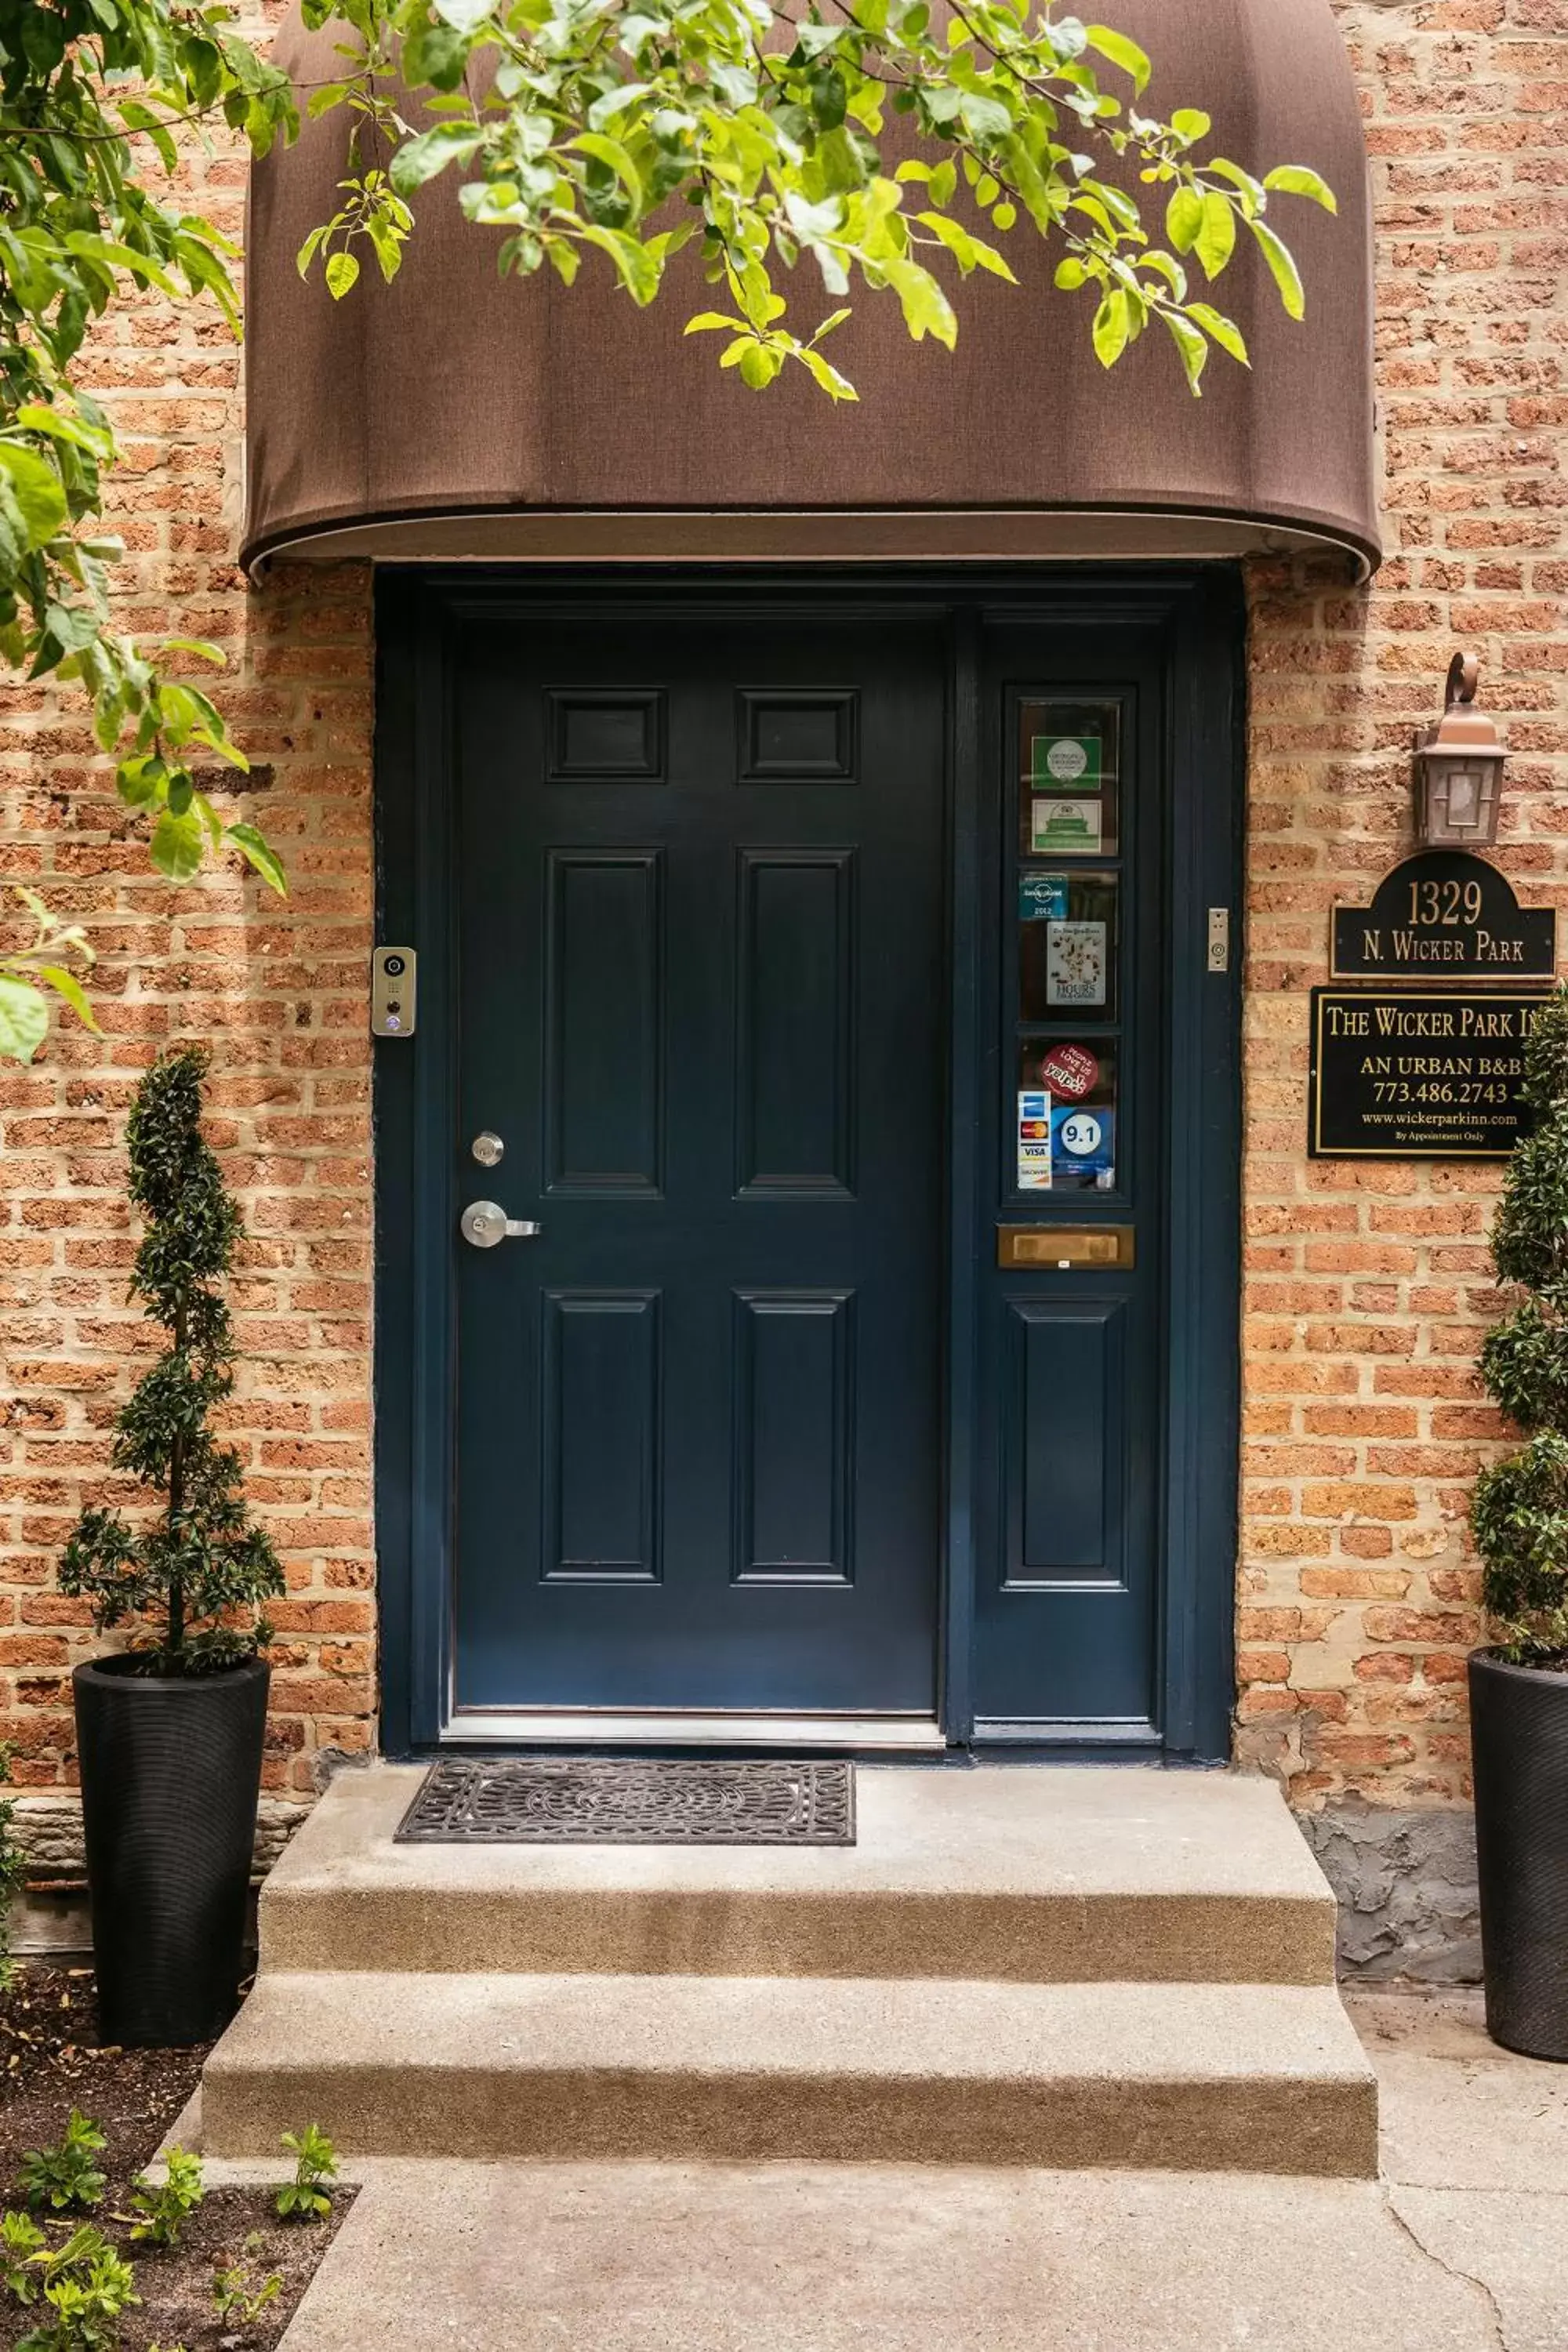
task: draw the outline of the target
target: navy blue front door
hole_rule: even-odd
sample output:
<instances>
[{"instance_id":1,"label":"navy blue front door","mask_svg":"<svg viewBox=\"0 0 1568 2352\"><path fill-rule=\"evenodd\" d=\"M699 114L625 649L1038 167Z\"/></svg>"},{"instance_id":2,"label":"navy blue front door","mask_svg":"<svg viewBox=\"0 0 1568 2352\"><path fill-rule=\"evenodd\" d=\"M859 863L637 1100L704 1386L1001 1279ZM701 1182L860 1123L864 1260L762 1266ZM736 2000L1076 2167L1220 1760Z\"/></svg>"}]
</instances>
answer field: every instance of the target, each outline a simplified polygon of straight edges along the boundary
<instances>
[{"instance_id":1,"label":"navy blue front door","mask_svg":"<svg viewBox=\"0 0 1568 2352\"><path fill-rule=\"evenodd\" d=\"M904 1718L844 1736L895 1744L934 1718L952 1743L1218 1758L1228 1743L1237 1448L1238 957L1224 948L1238 890L1241 598L1232 575L1196 572L991 574L392 572L378 591L380 937L418 949L418 1032L377 1046L377 1486L388 1748L407 1754L446 1740L729 1736L712 1717ZM476 1249L459 1235L464 1207L484 1201L538 1233Z\"/></svg>"},{"instance_id":2,"label":"navy blue front door","mask_svg":"<svg viewBox=\"0 0 1568 2352\"><path fill-rule=\"evenodd\" d=\"M554 617L475 616L464 625L452 658L458 1060L451 1145L458 1200L490 1199L540 1232L480 1250L456 1241L456 1514L451 1689L455 1717L516 1708L933 1714L941 1494L942 1225L947 985L944 938L945 635L932 620L678 603ZM488 1131L505 1146L498 1166L478 1164L472 1140Z\"/></svg>"}]
</instances>

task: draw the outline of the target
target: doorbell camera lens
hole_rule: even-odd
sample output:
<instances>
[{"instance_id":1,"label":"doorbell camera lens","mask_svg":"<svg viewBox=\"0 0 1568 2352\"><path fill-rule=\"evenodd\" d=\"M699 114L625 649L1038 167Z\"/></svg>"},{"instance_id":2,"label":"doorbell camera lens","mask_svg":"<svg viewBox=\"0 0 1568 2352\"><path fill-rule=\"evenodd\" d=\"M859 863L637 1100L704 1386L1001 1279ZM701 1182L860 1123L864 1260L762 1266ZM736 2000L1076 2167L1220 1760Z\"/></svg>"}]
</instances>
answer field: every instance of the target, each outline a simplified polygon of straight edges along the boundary
<instances>
[{"instance_id":1,"label":"doorbell camera lens","mask_svg":"<svg viewBox=\"0 0 1568 2352\"><path fill-rule=\"evenodd\" d=\"M405 960L400 954L388 954L384 960L384 971L388 977L395 978L399 977L405 970Z\"/></svg>"}]
</instances>

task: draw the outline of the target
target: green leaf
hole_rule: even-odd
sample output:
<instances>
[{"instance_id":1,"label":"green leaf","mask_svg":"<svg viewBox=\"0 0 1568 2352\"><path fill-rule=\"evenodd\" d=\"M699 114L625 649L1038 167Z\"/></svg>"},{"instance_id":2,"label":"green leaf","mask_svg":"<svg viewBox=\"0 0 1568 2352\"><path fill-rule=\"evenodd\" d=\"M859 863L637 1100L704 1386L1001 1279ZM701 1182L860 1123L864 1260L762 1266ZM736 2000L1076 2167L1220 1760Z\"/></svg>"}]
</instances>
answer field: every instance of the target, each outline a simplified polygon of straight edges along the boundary
<instances>
[{"instance_id":1,"label":"green leaf","mask_svg":"<svg viewBox=\"0 0 1568 2352\"><path fill-rule=\"evenodd\" d=\"M1211 280L1219 275L1230 258L1236 241L1236 215L1230 203L1223 194L1211 191L1202 199L1202 223L1194 246L1197 257Z\"/></svg>"},{"instance_id":2,"label":"green leaf","mask_svg":"<svg viewBox=\"0 0 1568 2352\"><path fill-rule=\"evenodd\" d=\"M1083 27L1089 47L1127 72L1133 80L1135 91L1141 94L1147 85L1152 70L1151 60L1139 46L1125 36L1101 25L1091 24Z\"/></svg>"},{"instance_id":3,"label":"green leaf","mask_svg":"<svg viewBox=\"0 0 1568 2352\"><path fill-rule=\"evenodd\" d=\"M14 444L0 442L0 467L31 546L44 547L66 521L68 510L66 494L57 471L41 455Z\"/></svg>"},{"instance_id":4,"label":"green leaf","mask_svg":"<svg viewBox=\"0 0 1568 2352\"><path fill-rule=\"evenodd\" d=\"M409 195L456 160L468 161L479 145L483 133L476 123L470 121L441 122L405 143L393 156L389 174L394 188L401 194Z\"/></svg>"},{"instance_id":5,"label":"green leaf","mask_svg":"<svg viewBox=\"0 0 1568 2352\"><path fill-rule=\"evenodd\" d=\"M1194 396L1201 396L1200 379L1207 362L1209 346L1203 334L1185 316L1176 310L1165 310L1161 314L1177 346L1188 383Z\"/></svg>"},{"instance_id":6,"label":"green leaf","mask_svg":"<svg viewBox=\"0 0 1568 2352\"><path fill-rule=\"evenodd\" d=\"M1300 321L1304 316L1305 298L1299 270L1288 248L1264 220L1255 218L1248 225L1263 253L1279 290L1283 306L1289 316Z\"/></svg>"},{"instance_id":7,"label":"green leaf","mask_svg":"<svg viewBox=\"0 0 1568 2352\"><path fill-rule=\"evenodd\" d=\"M443 21L461 34L471 35L494 14L498 0L433 0L434 11Z\"/></svg>"},{"instance_id":8,"label":"green leaf","mask_svg":"<svg viewBox=\"0 0 1568 2352\"><path fill-rule=\"evenodd\" d=\"M639 216L644 207L644 192L641 177L628 151L619 141L601 132L588 131L563 143L567 152L582 152L601 163L613 172L625 188L634 208L634 217Z\"/></svg>"},{"instance_id":9,"label":"green leaf","mask_svg":"<svg viewBox=\"0 0 1568 2352\"><path fill-rule=\"evenodd\" d=\"M357 257L346 250L339 250L329 258L324 273L327 289L334 299L341 299L352 290L360 275L360 266Z\"/></svg>"},{"instance_id":10,"label":"green leaf","mask_svg":"<svg viewBox=\"0 0 1568 2352\"><path fill-rule=\"evenodd\" d=\"M1199 109L1179 109L1171 116L1170 127L1184 145L1189 146L1207 136L1212 126L1210 115Z\"/></svg>"},{"instance_id":11,"label":"green leaf","mask_svg":"<svg viewBox=\"0 0 1568 2352\"><path fill-rule=\"evenodd\" d=\"M1178 253L1187 253L1195 244L1204 226L1204 197L1197 190L1184 184L1175 190L1169 200L1166 210L1166 233L1170 243Z\"/></svg>"},{"instance_id":12,"label":"green leaf","mask_svg":"<svg viewBox=\"0 0 1568 2352\"><path fill-rule=\"evenodd\" d=\"M637 239L621 231L590 222L579 222L574 232L579 237L600 247L610 256L623 286L639 307L647 307L658 291L660 274L657 259Z\"/></svg>"},{"instance_id":13,"label":"green leaf","mask_svg":"<svg viewBox=\"0 0 1568 2352\"><path fill-rule=\"evenodd\" d=\"M852 384L818 352L808 347L803 347L797 354L820 387L835 401L858 402L858 394Z\"/></svg>"},{"instance_id":14,"label":"green leaf","mask_svg":"<svg viewBox=\"0 0 1568 2352\"><path fill-rule=\"evenodd\" d=\"M697 313L688 320L683 330L684 334L712 331L744 331L744 321L737 318L714 311Z\"/></svg>"},{"instance_id":15,"label":"green leaf","mask_svg":"<svg viewBox=\"0 0 1568 2352\"><path fill-rule=\"evenodd\" d=\"M1187 305L1187 315L1197 322L1219 346L1243 365L1250 364L1244 337L1235 322L1207 304L1200 301Z\"/></svg>"},{"instance_id":16,"label":"green leaf","mask_svg":"<svg viewBox=\"0 0 1568 2352\"><path fill-rule=\"evenodd\" d=\"M1309 198L1332 215L1338 212L1337 200L1332 190L1313 168L1298 165L1280 165L1266 173L1262 184L1267 190L1291 194Z\"/></svg>"},{"instance_id":17,"label":"green leaf","mask_svg":"<svg viewBox=\"0 0 1568 2352\"><path fill-rule=\"evenodd\" d=\"M1241 210L1249 222L1267 201L1261 184L1226 157L1215 156L1209 158L1204 168L1206 173L1226 179L1239 189L1241 199Z\"/></svg>"},{"instance_id":18,"label":"green leaf","mask_svg":"<svg viewBox=\"0 0 1568 2352\"><path fill-rule=\"evenodd\" d=\"M1093 348L1103 367L1111 367L1126 347L1131 331L1131 311L1127 295L1123 289L1116 287L1104 296L1096 313L1092 331Z\"/></svg>"},{"instance_id":19,"label":"green leaf","mask_svg":"<svg viewBox=\"0 0 1568 2352\"><path fill-rule=\"evenodd\" d=\"M28 1065L47 1034L48 1024L47 999L32 982L0 971L0 1057Z\"/></svg>"},{"instance_id":20,"label":"green leaf","mask_svg":"<svg viewBox=\"0 0 1568 2352\"><path fill-rule=\"evenodd\" d=\"M951 350L956 342L957 320L944 292L933 276L919 264L901 257L886 259L878 264L900 298L907 331L917 342L929 333Z\"/></svg>"},{"instance_id":21,"label":"green leaf","mask_svg":"<svg viewBox=\"0 0 1568 2352\"><path fill-rule=\"evenodd\" d=\"M468 39L447 24L433 23L419 26L405 41L402 58L403 77L412 87L426 81L439 90L454 91L461 82L468 54Z\"/></svg>"},{"instance_id":22,"label":"green leaf","mask_svg":"<svg viewBox=\"0 0 1568 2352\"><path fill-rule=\"evenodd\" d=\"M120 798L129 806L143 806L159 800L166 790L168 771L163 758L155 753L132 756L121 763L117 772L116 788Z\"/></svg>"},{"instance_id":23,"label":"green leaf","mask_svg":"<svg viewBox=\"0 0 1568 2352\"><path fill-rule=\"evenodd\" d=\"M227 826L225 840L238 847L253 867L279 896L287 897L287 877L282 864L262 834L253 825L242 823Z\"/></svg>"},{"instance_id":24,"label":"green leaf","mask_svg":"<svg viewBox=\"0 0 1568 2352\"><path fill-rule=\"evenodd\" d=\"M154 866L171 881L183 882L193 878L202 865L205 833L199 814L190 808L178 816L166 808L155 825L149 850Z\"/></svg>"},{"instance_id":25,"label":"green leaf","mask_svg":"<svg viewBox=\"0 0 1568 2352\"><path fill-rule=\"evenodd\" d=\"M777 354L754 338L750 338L740 355L739 362L741 376L750 388L760 391L770 384L778 373L780 363Z\"/></svg>"},{"instance_id":26,"label":"green leaf","mask_svg":"<svg viewBox=\"0 0 1568 2352\"><path fill-rule=\"evenodd\" d=\"M68 250L81 258L98 262L106 267L122 269L143 282L150 283L174 299L181 299L181 290L176 281L154 260L121 241L79 231L72 231L64 239Z\"/></svg>"},{"instance_id":27,"label":"green leaf","mask_svg":"<svg viewBox=\"0 0 1568 2352\"><path fill-rule=\"evenodd\" d=\"M69 970L63 967L47 965L38 967L38 976L66 1002L86 1027L95 1034L101 1034L89 1003L79 980Z\"/></svg>"},{"instance_id":28,"label":"green leaf","mask_svg":"<svg viewBox=\"0 0 1568 2352\"><path fill-rule=\"evenodd\" d=\"M172 173L178 166L178 151L170 131L159 117L139 100L131 100L120 108L120 120L129 132L142 132L151 139L166 170Z\"/></svg>"},{"instance_id":29,"label":"green leaf","mask_svg":"<svg viewBox=\"0 0 1568 2352\"><path fill-rule=\"evenodd\" d=\"M70 444L101 459L110 456L113 446L112 435L104 427L97 426L51 406L37 403L26 403L17 409L15 421L19 427Z\"/></svg>"}]
</instances>

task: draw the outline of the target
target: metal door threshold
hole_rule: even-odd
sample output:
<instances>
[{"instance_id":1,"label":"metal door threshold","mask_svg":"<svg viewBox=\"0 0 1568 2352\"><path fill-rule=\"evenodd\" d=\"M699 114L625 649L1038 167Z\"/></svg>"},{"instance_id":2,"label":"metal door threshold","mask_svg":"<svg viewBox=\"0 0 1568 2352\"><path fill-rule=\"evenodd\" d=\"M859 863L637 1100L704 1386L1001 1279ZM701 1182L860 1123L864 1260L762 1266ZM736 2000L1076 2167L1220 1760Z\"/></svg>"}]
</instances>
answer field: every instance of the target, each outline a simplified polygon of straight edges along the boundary
<instances>
[{"instance_id":1,"label":"metal door threshold","mask_svg":"<svg viewBox=\"0 0 1568 2352\"><path fill-rule=\"evenodd\" d=\"M941 1751L946 1744L935 1717L907 1715L866 1716L743 1712L686 1713L672 1710L634 1711L595 1709L521 1708L458 1710L441 1733L442 1745L518 1744L763 1747Z\"/></svg>"}]
</instances>

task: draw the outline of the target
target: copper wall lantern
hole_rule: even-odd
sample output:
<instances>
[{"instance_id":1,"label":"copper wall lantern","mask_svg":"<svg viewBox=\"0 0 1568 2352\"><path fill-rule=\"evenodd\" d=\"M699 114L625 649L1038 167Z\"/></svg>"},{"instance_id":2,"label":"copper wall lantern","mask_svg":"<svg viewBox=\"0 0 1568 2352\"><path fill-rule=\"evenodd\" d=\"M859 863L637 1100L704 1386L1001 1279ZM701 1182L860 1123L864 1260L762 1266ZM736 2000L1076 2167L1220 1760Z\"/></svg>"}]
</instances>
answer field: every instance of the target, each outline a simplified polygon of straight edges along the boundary
<instances>
[{"instance_id":1,"label":"copper wall lantern","mask_svg":"<svg viewBox=\"0 0 1568 2352\"><path fill-rule=\"evenodd\" d=\"M1476 656L1458 652L1449 666L1443 719L1415 739L1417 831L1422 846L1480 847L1494 844L1497 833L1500 790L1505 751L1493 721L1474 705L1480 668Z\"/></svg>"}]
</instances>

